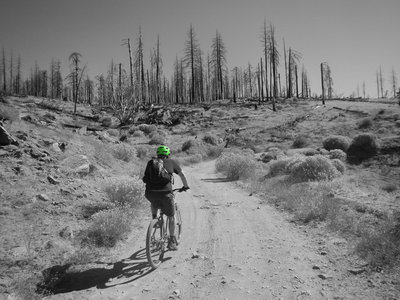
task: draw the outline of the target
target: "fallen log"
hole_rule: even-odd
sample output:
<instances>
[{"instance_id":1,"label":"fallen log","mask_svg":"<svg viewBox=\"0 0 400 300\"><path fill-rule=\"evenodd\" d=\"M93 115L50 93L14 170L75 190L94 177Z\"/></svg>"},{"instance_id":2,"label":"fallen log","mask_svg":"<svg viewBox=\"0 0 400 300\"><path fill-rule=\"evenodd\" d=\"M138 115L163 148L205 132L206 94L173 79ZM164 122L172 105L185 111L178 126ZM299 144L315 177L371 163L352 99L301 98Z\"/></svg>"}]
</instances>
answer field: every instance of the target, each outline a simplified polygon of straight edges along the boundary
<instances>
[{"instance_id":1,"label":"fallen log","mask_svg":"<svg viewBox=\"0 0 400 300\"><path fill-rule=\"evenodd\" d=\"M73 124L62 123L61 125L65 127L70 128L80 129L86 126L75 125ZM104 129L103 127L97 126L87 126L87 131L103 131Z\"/></svg>"},{"instance_id":2,"label":"fallen log","mask_svg":"<svg viewBox=\"0 0 400 300\"><path fill-rule=\"evenodd\" d=\"M361 111L348 109L345 109L337 107L333 107L333 109L335 109L351 113L354 113L359 114L364 116L368 116L370 114Z\"/></svg>"}]
</instances>

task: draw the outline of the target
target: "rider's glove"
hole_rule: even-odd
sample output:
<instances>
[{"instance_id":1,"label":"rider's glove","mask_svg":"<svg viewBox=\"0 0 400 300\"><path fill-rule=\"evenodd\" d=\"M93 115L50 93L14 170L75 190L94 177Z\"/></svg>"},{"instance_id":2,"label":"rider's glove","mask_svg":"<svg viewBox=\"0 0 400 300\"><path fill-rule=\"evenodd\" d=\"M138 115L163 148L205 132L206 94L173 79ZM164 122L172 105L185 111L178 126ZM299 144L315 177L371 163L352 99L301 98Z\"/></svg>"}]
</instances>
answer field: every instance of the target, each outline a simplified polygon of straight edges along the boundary
<instances>
[{"instance_id":1,"label":"rider's glove","mask_svg":"<svg viewBox=\"0 0 400 300\"><path fill-rule=\"evenodd\" d=\"M186 190L190 189L187 185L185 188L185 186L181 188L181 191L188 191Z\"/></svg>"}]
</instances>

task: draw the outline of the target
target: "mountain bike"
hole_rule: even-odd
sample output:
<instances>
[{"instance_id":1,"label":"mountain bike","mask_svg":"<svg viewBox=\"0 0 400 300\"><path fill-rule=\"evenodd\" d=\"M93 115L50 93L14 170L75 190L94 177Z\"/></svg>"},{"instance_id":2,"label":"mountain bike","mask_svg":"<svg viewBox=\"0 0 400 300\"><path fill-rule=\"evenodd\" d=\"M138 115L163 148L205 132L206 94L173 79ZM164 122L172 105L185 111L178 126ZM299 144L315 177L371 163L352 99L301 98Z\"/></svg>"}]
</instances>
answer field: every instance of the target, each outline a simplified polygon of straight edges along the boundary
<instances>
[{"instance_id":1,"label":"mountain bike","mask_svg":"<svg viewBox=\"0 0 400 300\"><path fill-rule=\"evenodd\" d=\"M169 224L168 219L160 209L160 212L158 218L152 220L148 227L146 238L146 255L149 263L153 270L155 269L162 263L164 255L169 239ZM175 218L176 222L175 231L176 242L178 246L181 239L182 229L182 220L180 211L178 206L176 202L174 202L175 208ZM183 188L182 188L172 190L174 199L177 192L182 192L187 190Z\"/></svg>"}]
</instances>

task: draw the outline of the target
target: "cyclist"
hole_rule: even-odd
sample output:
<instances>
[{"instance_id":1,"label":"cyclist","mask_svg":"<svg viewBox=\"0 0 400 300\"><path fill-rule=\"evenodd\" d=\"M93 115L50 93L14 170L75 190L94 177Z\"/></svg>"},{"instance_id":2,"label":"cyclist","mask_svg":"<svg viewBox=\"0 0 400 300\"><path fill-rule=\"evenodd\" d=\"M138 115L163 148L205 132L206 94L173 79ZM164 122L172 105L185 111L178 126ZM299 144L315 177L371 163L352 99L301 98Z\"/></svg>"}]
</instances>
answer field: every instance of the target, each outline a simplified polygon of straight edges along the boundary
<instances>
[{"instance_id":1,"label":"cyclist","mask_svg":"<svg viewBox=\"0 0 400 300\"><path fill-rule=\"evenodd\" d=\"M168 218L170 235L170 238L168 242L168 248L173 251L177 250L177 245L175 235L175 216L174 196L172 191L173 177L173 172L179 175L183 184L182 190L186 191L189 189L186 178L183 173L181 168L175 160L169 158L170 154L170 150L166 145L162 145L157 148L157 156L151 159L147 164L144 175L143 181L146 185L145 196L151 203L151 210L153 219L157 217L157 210L161 209ZM166 172L165 176L169 176L169 180L163 181L155 177L160 175L154 175L154 169L158 169L158 173Z\"/></svg>"}]
</instances>

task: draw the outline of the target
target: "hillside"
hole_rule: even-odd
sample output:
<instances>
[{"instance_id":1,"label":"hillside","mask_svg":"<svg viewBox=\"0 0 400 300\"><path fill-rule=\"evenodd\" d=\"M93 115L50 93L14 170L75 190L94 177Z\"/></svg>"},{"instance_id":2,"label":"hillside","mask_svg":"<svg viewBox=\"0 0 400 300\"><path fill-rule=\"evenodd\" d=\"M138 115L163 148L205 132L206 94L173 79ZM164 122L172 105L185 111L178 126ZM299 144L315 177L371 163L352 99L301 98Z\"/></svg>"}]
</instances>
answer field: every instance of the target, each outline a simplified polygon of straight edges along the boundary
<instances>
[{"instance_id":1,"label":"hillside","mask_svg":"<svg viewBox=\"0 0 400 300\"><path fill-rule=\"evenodd\" d=\"M328 101L325 106L314 100L280 100L274 113L268 105L256 105L250 102L231 103L223 101L205 105L161 108L140 115L132 126L119 127L117 120L105 109L80 106L76 115L72 114L73 104L30 97L7 97L0 104L0 114L4 127L14 140L11 144L0 147L1 177L0 185L2 237L0 291L4 297L11 295L31 298L39 282L39 293L60 293L81 290L62 281L66 273L81 274L131 255L142 246L148 218L148 206L140 179L145 164L158 144L164 143L170 146L174 155L184 166L184 171L203 174L203 178L189 175L193 182L205 189L209 189L201 180L214 173L214 161L206 163L206 174L200 162L214 160L218 163L234 154L246 158L242 174L250 164L251 172L237 181L221 183L221 190L237 188L259 197L251 202L251 212L238 204L243 198L227 201L230 196L218 197L217 191L207 192L196 186L184 200L198 202L182 212L196 217L200 225L216 214L215 225L222 229L209 236L197 231L198 238L189 239L182 251L182 258L190 259L191 254L204 243L208 245L209 268L218 268L218 276L230 276L248 289L255 283L241 282L237 277L241 270L232 271L232 260L241 259L246 267L246 257L223 252L210 253L212 247L224 247L223 235L230 231L230 220L219 217L216 207L238 206L248 220L253 213L277 214L282 216L274 232L276 239L282 226L282 234L290 238L305 227L309 250L321 252L316 241L332 241L332 235L338 235L334 259L349 258L344 264L328 264L325 268L329 273L354 271L349 283L340 289L339 297L346 298L345 291L353 282L352 296L368 288L373 295L390 298L400 296L397 265L398 255L396 233L399 229L400 193L399 187L400 107L394 103L339 101ZM300 160L320 155L327 157L334 155L324 148L323 141L330 136L346 137L350 141L361 134L374 135L379 150L370 157L356 162L342 161L345 171L323 182L297 183L286 187L287 174L283 171L276 176L271 174L279 161ZM93 240L90 229L102 213L116 210L115 204L125 196L118 194L121 186L130 188L129 215L122 215L133 224L115 241ZM304 285L310 290L319 274L299 273L298 277L305 281ZM323 198L329 207L314 217L309 214L319 203L317 197ZM215 287L206 283L201 291L189 296L200 299L209 295ZM327 285L325 295L328 299L342 282L335 276L335 283ZM151 299L155 288L147 280L144 273L141 286L151 286L145 294ZM271 295L294 296L271 284ZM131 288L127 297L141 298L144 290ZM245 223L240 230L251 235L260 231ZM230 271L214 266L221 262L219 255L223 255ZM175 256L165 263L167 269L181 261ZM222 216L240 217L238 211L230 212L225 209ZM301 296L307 299L320 292L317 288ZM183 291L188 295L188 287L179 289L166 284L162 288ZM56 265L64 269L58 277L52 273ZM305 251L297 255L300 260L312 254ZM273 255L290 247L286 242ZM244 237L238 250L246 252ZM269 249L262 243L258 256ZM90 290L88 295L94 299L100 295ZM225 165L218 169L229 177ZM215 295L235 297L232 292ZM313 260L309 259L306 265L313 269ZM276 285L288 279L283 274ZM363 261L355 266L347 262ZM251 275L256 284L258 278L266 278ZM94 287L90 285L82 287L81 291ZM176 276L163 269L166 276ZM387 248L381 241L389 239ZM197 223L190 223L193 231ZM263 290L256 290L261 298ZM177 292L173 297L182 297Z\"/></svg>"}]
</instances>

